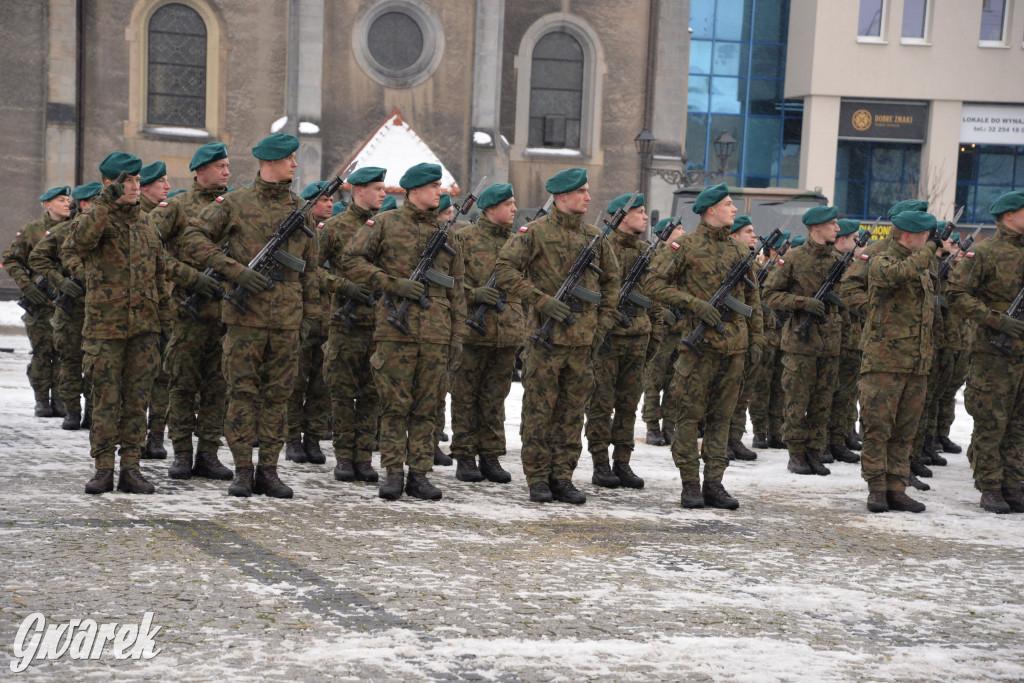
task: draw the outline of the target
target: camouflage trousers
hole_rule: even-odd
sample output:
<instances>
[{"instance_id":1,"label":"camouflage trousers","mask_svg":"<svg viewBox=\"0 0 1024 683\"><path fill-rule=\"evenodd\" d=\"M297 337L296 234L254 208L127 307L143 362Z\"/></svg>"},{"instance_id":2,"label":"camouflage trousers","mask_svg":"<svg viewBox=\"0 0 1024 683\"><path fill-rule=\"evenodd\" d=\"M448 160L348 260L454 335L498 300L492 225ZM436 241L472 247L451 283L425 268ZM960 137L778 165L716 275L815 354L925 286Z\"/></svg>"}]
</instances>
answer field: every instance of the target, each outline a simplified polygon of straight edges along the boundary
<instances>
[{"instance_id":1,"label":"camouflage trousers","mask_svg":"<svg viewBox=\"0 0 1024 683\"><path fill-rule=\"evenodd\" d=\"M169 376L161 362L158 369L158 373L153 382L148 407L148 431L161 434L165 431L169 402ZM164 343L161 343L161 358L163 358L165 351Z\"/></svg>"},{"instance_id":2,"label":"camouflage trousers","mask_svg":"<svg viewBox=\"0 0 1024 683\"><path fill-rule=\"evenodd\" d=\"M662 419L666 420L668 425L674 424L678 407L669 390L673 373L673 365L678 356L678 349L681 333L677 331L666 333L653 356L645 364L643 374L643 399L642 418L650 429L660 429Z\"/></svg>"},{"instance_id":3,"label":"camouflage trousers","mask_svg":"<svg viewBox=\"0 0 1024 683\"><path fill-rule=\"evenodd\" d=\"M320 439L327 432L331 407L329 392L323 378L324 356L323 345L326 340L319 332L318 325L315 325L308 338L300 344L298 370L294 387L288 405L287 432L287 440L299 440L304 433L315 439Z\"/></svg>"},{"instance_id":4,"label":"camouflage trousers","mask_svg":"<svg viewBox=\"0 0 1024 683\"><path fill-rule=\"evenodd\" d=\"M203 319L197 322L187 317L177 319L164 355L164 366L169 377L167 422L169 436L174 451L191 451L193 433L198 439L198 452L216 452L220 446L227 404L227 385L221 367L223 353L222 324L219 319Z\"/></svg>"},{"instance_id":5,"label":"camouflage trousers","mask_svg":"<svg viewBox=\"0 0 1024 683\"><path fill-rule=\"evenodd\" d=\"M522 375L523 395L520 432L522 443L522 463L528 485L555 479L571 479L579 460L582 448L582 432L585 407L594 388L594 371L589 345L579 347L556 345L552 351L532 343L527 345L523 353L524 366Z\"/></svg>"},{"instance_id":6,"label":"camouflage trousers","mask_svg":"<svg viewBox=\"0 0 1024 683\"><path fill-rule=\"evenodd\" d=\"M842 349L840 353L837 380L832 398L832 404L828 422L828 442L831 446L844 444L846 435L854 431L857 418L857 382L859 377L861 360L861 352L857 349Z\"/></svg>"},{"instance_id":7,"label":"camouflage trousers","mask_svg":"<svg viewBox=\"0 0 1024 683\"><path fill-rule=\"evenodd\" d=\"M379 442L382 466L389 472L401 470L406 464L410 472L425 473L432 470L434 453L438 388L447 372L449 346L445 344L413 343L378 341L370 362L380 401L380 431Z\"/></svg>"},{"instance_id":8,"label":"camouflage trousers","mask_svg":"<svg viewBox=\"0 0 1024 683\"><path fill-rule=\"evenodd\" d=\"M72 412L80 410L82 396L86 393L86 386L83 380L83 372L82 329L84 321L84 306L78 305L70 316L61 309L57 309L52 319L54 348L59 360L59 370L57 386L57 392L67 409Z\"/></svg>"},{"instance_id":9,"label":"camouflage trousers","mask_svg":"<svg viewBox=\"0 0 1024 683\"><path fill-rule=\"evenodd\" d=\"M950 428L955 418L956 395L965 382L969 363L969 352L964 350L952 350L948 352L953 356L952 367L948 383L939 386L935 408L935 427L932 433L936 436L948 437Z\"/></svg>"},{"instance_id":10,"label":"camouflage trousers","mask_svg":"<svg viewBox=\"0 0 1024 683\"><path fill-rule=\"evenodd\" d=\"M928 380L925 402L912 449L912 458L921 452L927 438L935 435L939 395L943 387L950 383L955 368L956 352L943 349L936 349L934 353Z\"/></svg>"},{"instance_id":11,"label":"camouflage trousers","mask_svg":"<svg viewBox=\"0 0 1024 683\"><path fill-rule=\"evenodd\" d=\"M626 336L614 334L611 338L611 350L601 349L594 359L594 391L586 407L585 435L595 464L609 464L609 446L613 445L618 459L629 463L629 454L635 449L634 430L637 408L643 388L643 375L649 335Z\"/></svg>"},{"instance_id":12,"label":"camouflage trousers","mask_svg":"<svg viewBox=\"0 0 1024 683\"><path fill-rule=\"evenodd\" d=\"M22 316L30 342L32 357L27 369L27 375L37 401L44 401L49 403L51 390L56 389L59 371L56 353L54 348L53 331L51 320L54 310L52 306L40 307L41 312L37 317L27 313Z\"/></svg>"},{"instance_id":13,"label":"camouflage trousers","mask_svg":"<svg viewBox=\"0 0 1024 683\"><path fill-rule=\"evenodd\" d=\"M745 355L741 353L726 355L705 348L701 359L692 351L683 347L676 362L671 390L679 402L676 437L671 446L672 458L684 481L699 481L699 460L703 460L705 481L720 482L729 463L727 455L727 440L732 417L742 382ZM697 446L698 426L702 421L705 425L700 453Z\"/></svg>"},{"instance_id":14,"label":"camouflage trousers","mask_svg":"<svg viewBox=\"0 0 1024 683\"><path fill-rule=\"evenodd\" d=\"M909 479L912 444L923 408L927 386L927 375L914 375L903 373L870 372L861 374L859 385L859 399L861 407L861 423L863 430L863 445L861 463L862 478L867 482L869 491L905 491Z\"/></svg>"},{"instance_id":15,"label":"camouflage trousers","mask_svg":"<svg viewBox=\"0 0 1024 683\"><path fill-rule=\"evenodd\" d=\"M254 438L259 437L258 465L276 466L284 440L287 403L292 391L298 366L299 331L295 329L275 329L228 325L223 341L222 367L227 385L228 398L224 426L225 435L236 467L252 465L252 445Z\"/></svg>"},{"instance_id":16,"label":"camouflage trousers","mask_svg":"<svg viewBox=\"0 0 1024 683\"><path fill-rule=\"evenodd\" d=\"M782 388L783 354L776 346L766 346L762 360L763 368L755 380L753 394L758 398L750 404L750 415L754 434L763 434L782 435L785 404L785 393Z\"/></svg>"},{"instance_id":17,"label":"camouflage trousers","mask_svg":"<svg viewBox=\"0 0 1024 683\"><path fill-rule=\"evenodd\" d=\"M785 419L783 433L789 452L798 454L822 452L827 444L827 429L833 394L835 390L839 366L839 356L825 357L784 352L782 383L785 394Z\"/></svg>"},{"instance_id":18,"label":"camouflage trousers","mask_svg":"<svg viewBox=\"0 0 1024 683\"><path fill-rule=\"evenodd\" d=\"M977 352L971 355L964 398L967 411L974 419L974 427L967 457L973 468L975 480L983 491L1003 487L1014 489L1019 488L1024 477L1024 357L1018 356L1007 358L1000 354Z\"/></svg>"},{"instance_id":19,"label":"camouflage trousers","mask_svg":"<svg viewBox=\"0 0 1024 683\"><path fill-rule=\"evenodd\" d=\"M735 408L732 415L729 432L729 439L740 440L745 432L747 411L755 387L759 378L765 369L761 361L755 364L750 362L749 353L744 357L743 377Z\"/></svg>"},{"instance_id":20,"label":"camouflage trousers","mask_svg":"<svg viewBox=\"0 0 1024 683\"><path fill-rule=\"evenodd\" d=\"M452 409L452 429L451 456L457 459L480 456L500 456L506 454L505 421L505 400L510 391L515 360L516 346L483 346L466 344L463 348L460 365L453 374L451 395Z\"/></svg>"},{"instance_id":21,"label":"camouflage trousers","mask_svg":"<svg viewBox=\"0 0 1024 683\"><path fill-rule=\"evenodd\" d=\"M120 445L121 470L137 469L146 439L146 409L153 380L160 364L159 334L154 332L123 339L84 339L83 344L83 363L87 377L91 377L91 397L89 401L93 422L90 432L91 453L97 469L110 469L114 467L116 449Z\"/></svg>"},{"instance_id":22,"label":"camouflage trousers","mask_svg":"<svg viewBox=\"0 0 1024 683\"><path fill-rule=\"evenodd\" d=\"M348 330L332 325L329 330L323 373L323 378L330 394L333 429L333 445L337 459L358 462L371 462L374 438L377 432L377 418L380 402L374 380L374 374L370 365L370 359L375 350L372 327L358 327Z\"/></svg>"}]
</instances>

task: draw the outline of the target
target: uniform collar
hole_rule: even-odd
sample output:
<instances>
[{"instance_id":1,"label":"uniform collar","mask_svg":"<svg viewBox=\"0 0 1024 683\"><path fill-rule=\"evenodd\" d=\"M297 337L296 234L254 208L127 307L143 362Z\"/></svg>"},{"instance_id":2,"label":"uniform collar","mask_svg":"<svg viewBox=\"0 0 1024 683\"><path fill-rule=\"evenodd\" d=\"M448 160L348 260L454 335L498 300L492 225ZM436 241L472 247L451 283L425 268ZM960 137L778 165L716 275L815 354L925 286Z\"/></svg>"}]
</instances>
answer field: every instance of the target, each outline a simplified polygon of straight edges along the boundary
<instances>
[{"instance_id":1,"label":"uniform collar","mask_svg":"<svg viewBox=\"0 0 1024 683\"><path fill-rule=\"evenodd\" d=\"M204 187L199 185L198 181L194 181L191 190L198 197L207 201L212 201L225 193L227 188L223 186Z\"/></svg>"},{"instance_id":2,"label":"uniform collar","mask_svg":"<svg viewBox=\"0 0 1024 683\"><path fill-rule=\"evenodd\" d=\"M714 227L707 224L701 220L698 225L696 233L701 234L705 234L712 239L718 241L725 241L730 239L730 232L731 226Z\"/></svg>"},{"instance_id":3,"label":"uniform collar","mask_svg":"<svg viewBox=\"0 0 1024 683\"><path fill-rule=\"evenodd\" d=\"M291 180L276 182L276 183L263 180L258 171L253 186L259 195L273 199L290 199L291 194L290 189L292 184Z\"/></svg>"},{"instance_id":4,"label":"uniform collar","mask_svg":"<svg viewBox=\"0 0 1024 683\"><path fill-rule=\"evenodd\" d=\"M575 231L583 231L583 214L572 214L562 211L556 206L552 206L549 216L555 224L567 229Z\"/></svg>"},{"instance_id":5,"label":"uniform collar","mask_svg":"<svg viewBox=\"0 0 1024 683\"><path fill-rule=\"evenodd\" d=\"M1019 234L1006 228L1001 222L997 222L997 227L996 234L999 238L1016 246L1024 246L1024 234Z\"/></svg>"},{"instance_id":6,"label":"uniform collar","mask_svg":"<svg viewBox=\"0 0 1024 683\"><path fill-rule=\"evenodd\" d=\"M419 208L409 201L404 201L399 210L403 216L411 218L417 221L432 222L437 222L437 209L425 210Z\"/></svg>"},{"instance_id":7,"label":"uniform collar","mask_svg":"<svg viewBox=\"0 0 1024 683\"><path fill-rule=\"evenodd\" d=\"M907 256L913 252L908 248L895 239L892 239L889 249L902 256Z\"/></svg>"},{"instance_id":8,"label":"uniform collar","mask_svg":"<svg viewBox=\"0 0 1024 683\"><path fill-rule=\"evenodd\" d=\"M616 243L628 247L634 247L640 242L640 235L636 234L629 234L616 229L614 237Z\"/></svg>"},{"instance_id":9,"label":"uniform collar","mask_svg":"<svg viewBox=\"0 0 1024 683\"><path fill-rule=\"evenodd\" d=\"M828 255L830 252L835 251L834 244L830 244L826 243L820 244L810 239L808 239L804 246L809 247L813 255L819 257Z\"/></svg>"},{"instance_id":10,"label":"uniform collar","mask_svg":"<svg viewBox=\"0 0 1024 683\"><path fill-rule=\"evenodd\" d=\"M373 210L365 209L359 206L353 201L351 201L345 211L347 213L362 222L364 222L374 216L377 212Z\"/></svg>"},{"instance_id":11,"label":"uniform collar","mask_svg":"<svg viewBox=\"0 0 1024 683\"><path fill-rule=\"evenodd\" d=\"M507 237L511 234L512 224L497 224L480 215L475 224L482 230L490 234L500 237Z\"/></svg>"}]
</instances>

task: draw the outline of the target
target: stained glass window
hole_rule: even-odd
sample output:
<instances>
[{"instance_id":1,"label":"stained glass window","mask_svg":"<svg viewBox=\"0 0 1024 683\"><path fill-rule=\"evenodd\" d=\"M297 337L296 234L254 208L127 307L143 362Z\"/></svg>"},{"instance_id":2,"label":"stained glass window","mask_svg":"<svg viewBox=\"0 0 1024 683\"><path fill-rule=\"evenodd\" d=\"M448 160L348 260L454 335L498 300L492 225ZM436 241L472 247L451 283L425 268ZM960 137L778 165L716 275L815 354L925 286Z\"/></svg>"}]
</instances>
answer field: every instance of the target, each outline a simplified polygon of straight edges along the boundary
<instances>
[{"instance_id":1,"label":"stained glass window","mask_svg":"<svg viewBox=\"0 0 1024 683\"><path fill-rule=\"evenodd\" d=\"M186 5L174 3L160 7L151 17L148 29L148 61L147 124L200 128L206 128L206 84L207 32L205 23L198 13Z\"/></svg>"}]
</instances>

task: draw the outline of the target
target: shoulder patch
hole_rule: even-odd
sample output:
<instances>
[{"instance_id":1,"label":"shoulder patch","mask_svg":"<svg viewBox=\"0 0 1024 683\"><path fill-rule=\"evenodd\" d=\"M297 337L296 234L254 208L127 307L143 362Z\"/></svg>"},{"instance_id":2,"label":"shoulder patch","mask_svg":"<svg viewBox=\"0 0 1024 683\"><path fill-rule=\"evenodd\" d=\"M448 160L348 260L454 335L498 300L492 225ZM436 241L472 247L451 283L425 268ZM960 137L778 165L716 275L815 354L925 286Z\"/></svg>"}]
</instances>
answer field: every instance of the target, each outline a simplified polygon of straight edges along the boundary
<instances>
[{"instance_id":1,"label":"shoulder patch","mask_svg":"<svg viewBox=\"0 0 1024 683\"><path fill-rule=\"evenodd\" d=\"M22 235L22 231L21 233L20 231L15 233L15 237L21 237Z\"/></svg>"},{"instance_id":2,"label":"shoulder patch","mask_svg":"<svg viewBox=\"0 0 1024 683\"><path fill-rule=\"evenodd\" d=\"M317 224L317 228L321 228L324 226L324 222L322 221L321 221Z\"/></svg>"},{"instance_id":3,"label":"shoulder patch","mask_svg":"<svg viewBox=\"0 0 1024 683\"><path fill-rule=\"evenodd\" d=\"M975 256L975 252L971 251L969 252L968 252L964 255L968 258L972 258Z\"/></svg>"},{"instance_id":4,"label":"shoulder patch","mask_svg":"<svg viewBox=\"0 0 1024 683\"><path fill-rule=\"evenodd\" d=\"M45 236L48 236L52 233L48 230L46 231L45 232Z\"/></svg>"},{"instance_id":5,"label":"shoulder patch","mask_svg":"<svg viewBox=\"0 0 1024 683\"><path fill-rule=\"evenodd\" d=\"M779 258L778 261L777 261L779 265L784 265L786 261L785 260L784 258Z\"/></svg>"},{"instance_id":6,"label":"shoulder patch","mask_svg":"<svg viewBox=\"0 0 1024 683\"><path fill-rule=\"evenodd\" d=\"M674 241L670 243L670 247L675 250L677 250L680 248L680 244L678 242Z\"/></svg>"},{"instance_id":7,"label":"shoulder patch","mask_svg":"<svg viewBox=\"0 0 1024 683\"><path fill-rule=\"evenodd\" d=\"M217 197L216 197L215 201L219 202L223 202L224 201L224 197L225 196L221 195Z\"/></svg>"},{"instance_id":8,"label":"shoulder patch","mask_svg":"<svg viewBox=\"0 0 1024 683\"><path fill-rule=\"evenodd\" d=\"M166 201L162 201L157 205L160 207L164 207L168 206L168 202L165 200Z\"/></svg>"},{"instance_id":9,"label":"shoulder patch","mask_svg":"<svg viewBox=\"0 0 1024 683\"><path fill-rule=\"evenodd\" d=\"M869 260L870 255L865 253L862 253L860 257L860 259L865 261Z\"/></svg>"},{"instance_id":10,"label":"shoulder patch","mask_svg":"<svg viewBox=\"0 0 1024 683\"><path fill-rule=\"evenodd\" d=\"M528 227L525 225L524 225L519 228L519 232L523 233L528 232Z\"/></svg>"},{"instance_id":11,"label":"shoulder patch","mask_svg":"<svg viewBox=\"0 0 1024 683\"><path fill-rule=\"evenodd\" d=\"M367 219L363 225L372 226L374 225L374 221L371 219Z\"/></svg>"}]
</instances>

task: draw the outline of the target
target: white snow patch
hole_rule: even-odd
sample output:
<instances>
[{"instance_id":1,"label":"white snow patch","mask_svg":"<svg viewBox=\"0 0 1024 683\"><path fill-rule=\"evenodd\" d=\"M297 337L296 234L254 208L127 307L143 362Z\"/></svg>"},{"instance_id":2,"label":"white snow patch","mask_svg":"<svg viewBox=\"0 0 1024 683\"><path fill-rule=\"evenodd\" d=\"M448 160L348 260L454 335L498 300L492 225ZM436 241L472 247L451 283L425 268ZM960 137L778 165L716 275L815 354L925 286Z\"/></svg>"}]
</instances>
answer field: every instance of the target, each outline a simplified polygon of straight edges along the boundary
<instances>
[{"instance_id":1,"label":"white snow patch","mask_svg":"<svg viewBox=\"0 0 1024 683\"><path fill-rule=\"evenodd\" d=\"M420 163L433 163L441 165L442 169L441 185L444 190L456 195L459 189L454 177L441 160L402 117L400 111L396 109L356 154L353 160L356 168L375 166L388 169L384 181L386 186L397 188L402 176L409 167Z\"/></svg>"},{"instance_id":2,"label":"white snow patch","mask_svg":"<svg viewBox=\"0 0 1024 683\"><path fill-rule=\"evenodd\" d=\"M491 146L493 143L493 139L491 135L483 131L475 131L473 134L473 141L475 145L484 147L485 146Z\"/></svg>"},{"instance_id":3,"label":"white snow patch","mask_svg":"<svg viewBox=\"0 0 1024 683\"><path fill-rule=\"evenodd\" d=\"M320 126L314 123L307 121L300 121L298 129L300 134L307 135L316 135L320 133Z\"/></svg>"},{"instance_id":4,"label":"white snow patch","mask_svg":"<svg viewBox=\"0 0 1024 683\"><path fill-rule=\"evenodd\" d=\"M535 156L564 157L583 157L582 153L578 149L564 148L540 148L530 147L525 149L526 155Z\"/></svg>"},{"instance_id":5,"label":"white snow patch","mask_svg":"<svg viewBox=\"0 0 1024 683\"><path fill-rule=\"evenodd\" d=\"M271 125L270 129L271 133L277 133L281 131L287 123L289 117L285 116L274 121Z\"/></svg>"},{"instance_id":6,"label":"white snow patch","mask_svg":"<svg viewBox=\"0 0 1024 683\"><path fill-rule=\"evenodd\" d=\"M146 126L144 132L155 134L174 136L197 138L207 138L211 137L207 130L185 127L161 126Z\"/></svg>"}]
</instances>

